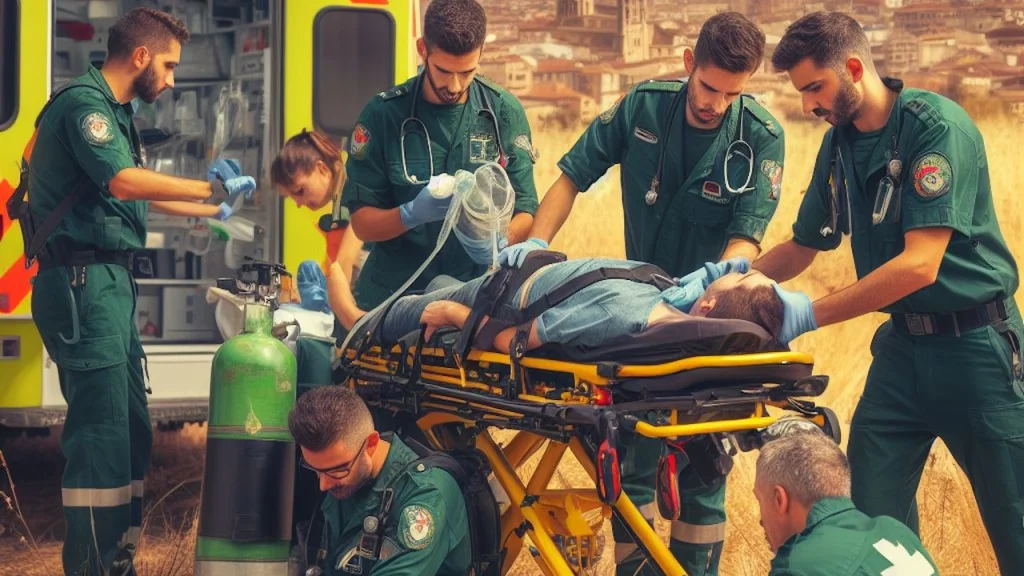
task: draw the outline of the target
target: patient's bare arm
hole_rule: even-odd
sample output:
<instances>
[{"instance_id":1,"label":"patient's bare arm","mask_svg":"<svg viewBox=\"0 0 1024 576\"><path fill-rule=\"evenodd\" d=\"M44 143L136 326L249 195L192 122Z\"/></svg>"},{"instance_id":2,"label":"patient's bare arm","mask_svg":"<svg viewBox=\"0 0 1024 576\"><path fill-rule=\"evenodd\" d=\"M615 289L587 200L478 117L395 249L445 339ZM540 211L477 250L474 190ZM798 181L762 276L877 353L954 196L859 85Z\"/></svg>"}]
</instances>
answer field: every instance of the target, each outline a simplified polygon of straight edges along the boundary
<instances>
[{"instance_id":1,"label":"patient's bare arm","mask_svg":"<svg viewBox=\"0 0 1024 576\"><path fill-rule=\"evenodd\" d=\"M462 330L471 312L470 308L457 302L446 300L440 300L431 303L426 306L420 318L421 323L427 325L423 337L428 340L438 328L449 326ZM509 353L511 342L517 328L509 328L499 333L492 344L493 348L502 353ZM539 347L541 343L537 335L536 322L531 322L530 331L527 343L527 350ZM480 323L485 324L489 318L485 316Z\"/></svg>"}]
</instances>

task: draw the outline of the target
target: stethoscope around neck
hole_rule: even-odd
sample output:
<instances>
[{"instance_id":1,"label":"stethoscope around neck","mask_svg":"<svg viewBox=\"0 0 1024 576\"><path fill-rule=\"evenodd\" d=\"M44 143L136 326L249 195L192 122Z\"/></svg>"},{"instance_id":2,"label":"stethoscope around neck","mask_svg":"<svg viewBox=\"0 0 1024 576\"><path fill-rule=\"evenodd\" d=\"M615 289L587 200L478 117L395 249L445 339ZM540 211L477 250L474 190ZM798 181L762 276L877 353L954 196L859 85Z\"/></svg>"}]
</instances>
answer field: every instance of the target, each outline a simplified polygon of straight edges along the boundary
<instances>
[{"instance_id":1,"label":"stethoscope around neck","mask_svg":"<svg viewBox=\"0 0 1024 576\"><path fill-rule=\"evenodd\" d=\"M730 143L726 150L723 162L723 170L724 184L727 192L733 195L739 195L754 189L751 185L754 169L754 154L752 148L743 138L743 124L745 112L745 105L740 95L740 101L738 137ZM687 87L683 86L676 94L672 102L667 120L662 129L664 139L660 147L658 166L655 176L651 180L650 187L645 196L646 205L652 206L657 202L669 136L673 123L674 117ZM747 160L748 166L746 179L741 186L733 186L730 180L729 162L735 155Z\"/></svg>"},{"instance_id":2,"label":"stethoscope around neck","mask_svg":"<svg viewBox=\"0 0 1024 576\"><path fill-rule=\"evenodd\" d=\"M411 123L417 125L425 138L430 170L429 175L434 176L434 161L432 153L432 145L430 135L425 124L416 115L416 105L421 93L419 93L425 71L418 74L414 84L409 116L400 124L400 150L404 177L410 184L419 185L426 185L430 180L421 180L410 174L407 167L407 161L405 141ZM469 88L470 93L475 89L480 90L484 108L478 111L478 115L486 113L490 118L494 128L499 154L498 162L503 168L507 168L507 157L501 139L499 124L493 109L490 98L486 92L477 87L474 79Z\"/></svg>"}]
</instances>

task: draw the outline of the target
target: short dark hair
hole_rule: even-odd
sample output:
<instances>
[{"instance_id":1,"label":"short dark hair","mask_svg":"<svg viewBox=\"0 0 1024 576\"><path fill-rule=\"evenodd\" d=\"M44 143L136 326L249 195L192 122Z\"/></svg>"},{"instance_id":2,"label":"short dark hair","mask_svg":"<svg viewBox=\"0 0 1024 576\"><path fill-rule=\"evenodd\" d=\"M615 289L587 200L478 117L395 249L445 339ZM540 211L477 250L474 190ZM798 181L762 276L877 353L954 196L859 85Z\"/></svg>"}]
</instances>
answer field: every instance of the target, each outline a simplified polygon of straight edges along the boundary
<instances>
[{"instance_id":1,"label":"short dark hair","mask_svg":"<svg viewBox=\"0 0 1024 576\"><path fill-rule=\"evenodd\" d=\"M487 19L483 7L475 0L432 0L424 15L423 37L428 49L437 48L444 52L457 56L461 56L481 48L485 42Z\"/></svg>"},{"instance_id":2,"label":"short dark hair","mask_svg":"<svg viewBox=\"0 0 1024 576\"><path fill-rule=\"evenodd\" d=\"M109 30L107 44L108 59L120 60L129 59L137 48L144 46L154 53L159 53L167 50L173 38L183 45L189 40L190 34L182 21L168 13L148 7L141 6L132 9L119 19Z\"/></svg>"},{"instance_id":3,"label":"short dark hair","mask_svg":"<svg viewBox=\"0 0 1024 576\"><path fill-rule=\"evenodd\" d=\"M732 73L752 72L759 68L763 60L765 50L766 36L754 23L738 12L721 12L707 19L701 29L694 50L695 66L702 66L708 64Z\"/></svg>"},{"instance_id":4,"label":"short dark hair","mask_svg":"<svg viewBox=\"0 0 1024 576\"><path fill-rule=\"evenodd\" d=\"M739 287L728 290L720 290L715 293L716 304L707 314L707 317L739 319L756 323L769 332L773 338L777 338L781 332L784 315L783 303L771 285L759 285L752 288Z\"/></svg>"},{"instance_id":5,"label":"short dark hair","mask_svg":"<svg viewBox=\"0 0 1024 576\"><path fill-rule=\"evenodd\" d=\"M330 385L315 388L301 395L288 416L288 427L293 438L299 446L314 452L323 451L339 441L343 441L348 445L355 445L373 432L373 422L369 410L361 398L348 387L337 385Z\"/></svg>"},{"instance_id":6,"label":"short dark hair","mask_svg":"<svg viewBox=\"0 0 1024 576\"><path fill-rule=\"evenodd\" d=\"M855 55L861 58L867 67L873 67L869 41L861 25L849 15L839 12L814 12L800 18L788 26L771 59L773 67L780 72L787 72L795 67L806 58L810 57L817 67L839 68L851 56Z\"/></svg>"}]
</instances>

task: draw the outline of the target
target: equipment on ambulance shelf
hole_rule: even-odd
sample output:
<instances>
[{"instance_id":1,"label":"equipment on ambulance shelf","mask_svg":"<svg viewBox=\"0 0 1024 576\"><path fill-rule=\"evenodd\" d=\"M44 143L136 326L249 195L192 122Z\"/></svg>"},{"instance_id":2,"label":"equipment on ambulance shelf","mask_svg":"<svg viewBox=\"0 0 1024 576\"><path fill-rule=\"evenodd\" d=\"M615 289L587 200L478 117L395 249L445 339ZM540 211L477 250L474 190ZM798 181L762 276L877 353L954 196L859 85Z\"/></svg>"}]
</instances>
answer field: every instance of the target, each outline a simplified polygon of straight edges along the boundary
<instances>
[{"instance_id":1,"label":"equipment on ambulance shelf","mask_svg":"<svg viewBox=\"0 0 1024 576\"><path fill-rule=\"evenodd\" d=\"M292 527L292 504L296 454L295 443L288 430L288 414L295 404L297 372L296 358L286 345L272 335L272 309L268 296L276 293L283 267L261 263L254 265L256 275L267 284L256 285L251 293L255 300L243 305L243 332L222 344L214 356L210 384L208 428L194 570L196 574L287 574ZM242 290L242 281L230 279L234 288Z\"/></svg>"},{"instance_id":2,"label":"equipment on ambulance shelf","mask_svg":"<svg viewBox=\"0 0 1024 576\"><path fill-rule=\"evenodd\" d=\"M224 256L226 265L233 270L237 270L243 266L243 260L237 251L239 242L248 243L254 242L258 227L255 223L241 216L232 216L226 220L222 221L211 218L207 219L207 223L212 231L221 239L226 241ZM231 210L237 210L240 203L244 202L244 197L240 194Z\"/></svg>"},{"instance_id":3,"label":"equipment on ambulance shelf","mask_svg":"<svg viewBox=\"0 0 1024 576\"><path fill-rule=\"evenodd\" d=\"M238 81L233 81L229 84L222 87L213 111L216 122L210 153L212 158L221 158L222 154L232 140L242 135L244 118L248 111L248 100L242 92Z\"/></svg>"}]
</instances>

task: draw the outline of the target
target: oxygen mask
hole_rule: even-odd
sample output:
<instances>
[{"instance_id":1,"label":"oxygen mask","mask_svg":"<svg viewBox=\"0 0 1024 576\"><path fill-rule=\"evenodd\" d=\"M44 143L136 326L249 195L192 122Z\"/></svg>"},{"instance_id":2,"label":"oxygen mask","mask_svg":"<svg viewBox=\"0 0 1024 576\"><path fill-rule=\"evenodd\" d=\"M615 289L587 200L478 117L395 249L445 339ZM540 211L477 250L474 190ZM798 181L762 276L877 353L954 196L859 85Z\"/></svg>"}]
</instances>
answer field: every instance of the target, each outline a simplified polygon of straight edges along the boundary
<instances>
[{"instance_id":1,"label":"oxygen mask","mask_svg":"<svg viewBox=\"0 0 1024 576\"><path fill-rule=\"evenodd\" d=\"M515 194L507 175L498 163L487 163L472 173L462 170L457 171L454 177L454 206L449 214L455 220L452 229L471 259L478 264L491 266L496 269L498 253L505 245L515 201Z\"/></svg>"}]
</instances>

